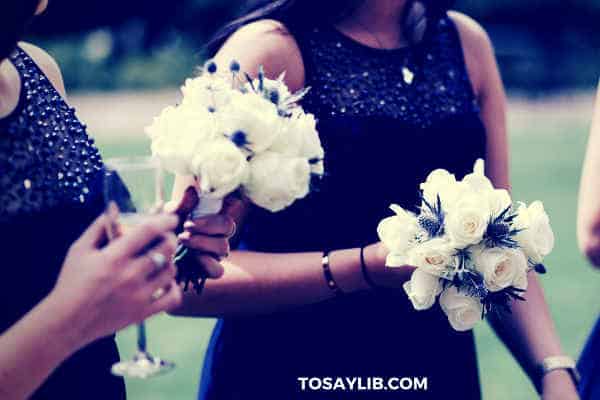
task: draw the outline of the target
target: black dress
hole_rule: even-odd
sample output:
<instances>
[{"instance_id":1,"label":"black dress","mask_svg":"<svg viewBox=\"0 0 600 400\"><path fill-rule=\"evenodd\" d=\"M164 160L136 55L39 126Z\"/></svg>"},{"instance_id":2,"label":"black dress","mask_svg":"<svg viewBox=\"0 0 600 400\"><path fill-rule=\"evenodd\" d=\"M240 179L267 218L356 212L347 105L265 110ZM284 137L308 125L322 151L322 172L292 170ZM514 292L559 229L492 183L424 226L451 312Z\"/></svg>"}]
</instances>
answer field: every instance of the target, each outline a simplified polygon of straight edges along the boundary
<instances>
[{"instance_id":1,"label":"black dress","mask_svg":"<svg viewBox=\"0 0 600 400\"><path fill-rule=\"evenodd\" d=\"M0 251L3 268L3 287L0 291L0 332L4 332L20 319L49 293L55 284L68 248L103 210L102 182L103 166L99 153L72 109L65 102L33 60L20 48L9 58L19 73L22 82L20 98L17 108L7 117L0 120ZM34 395L32 399L98 399L125 399L124 381L110 375L110 366L119 358L114 336L97 341L79 351L63 363Z\"/></svg>"},{"instance_id":2,"label":"black dress","mask_svg":"<svg viewBox=\"0 0 600 400\"><path fill-rule=\"evenodd\" d=\"M419 203L418 186L434 168L445 168L461 178L471 170L476 159L486 157L486 133L467 72L457 28L449 17L445 17L430 26L423 42L409 49L379 50L359 44L330 27L323 26L305 30L291 29L302 51L306 72L306 85L312 88L302 106L316 115L326 154L326 176L319 191L282 212L275 214L260 210L253 211L245 225L243 240L248 249L265 252L301 252L360 247L377 241L376 227L379 221L391 213L387 207L393 202L413 210ZM439 307L423 312L414 312L403 289L360 293L283 312L246 318L230 318L218 321L207 356L199 398L213 400L244 399L411 399L480 399L480 392L473 334L454 332ZM428 390L397 392L301 392L297 377L428 377Z\"/></svg>"}]
</instances>

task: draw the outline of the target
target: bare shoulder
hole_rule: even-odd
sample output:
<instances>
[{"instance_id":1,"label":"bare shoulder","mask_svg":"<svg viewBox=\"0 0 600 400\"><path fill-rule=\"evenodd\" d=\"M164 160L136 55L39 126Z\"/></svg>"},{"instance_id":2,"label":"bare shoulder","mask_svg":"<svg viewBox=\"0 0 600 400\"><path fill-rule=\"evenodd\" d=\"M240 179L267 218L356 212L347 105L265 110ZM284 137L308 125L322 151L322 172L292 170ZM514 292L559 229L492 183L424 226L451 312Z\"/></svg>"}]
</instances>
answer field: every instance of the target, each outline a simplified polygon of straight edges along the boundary
<instances>
[{"instance_id":1,"label":"bare shoulder","mask_svg":"<svg viewBox=\"0 0 600 400\"><path fill-rule=\"evenodd\" d=\"M66 96L62 74L58 65L54 58L41 48L32 44L24 42L20 42L19 45L35 62L42 70L50 80L56 89L64 96Z\"/></svg>"},{"instance_id":2,"label":"bare shoulder","mask_svg":"<svg viewBox=\"0 0 600 400\"><path fill-rule=\"evenodd\" d=\"M476 21L472 18L462 13L451 11L449 16L455 24L459 33L468 70L471 80L476 91L484 85L483 81L488 73L490 68L495 68L496 63L493 46L490 37L483 27Z\"/></svg>"},{"instance_id":3,"label":"bare shoulder","mask_svg":"<svg viewBox=\"0 0 600 400\"><path fill-rule=\"evenodd\" d=\"M454 22L459 32L463 45L467 50L480 51L492 51L492 45L489 36L483 27L476 21L472 18L460 12L450 11L449 16Z\"/></svg>"},{"instance_id":4,"label":"bare shoulder","mask_svg":"<svg viewBox=\"0 0 600 400\"><path fill-rule=\"evenodd\" d=\"M286 71L286 82L291 89L298 90L304 86L304 67L300 49L294 37L281 22L268 19L264 19L245 25L234 33L226 42L220 50L215 58L220 65L226 65L234 59L240 62L242 69L251 74L255 74L260 65L264 66L267 76L274 78Z\"/></svg>"}]
</instances>

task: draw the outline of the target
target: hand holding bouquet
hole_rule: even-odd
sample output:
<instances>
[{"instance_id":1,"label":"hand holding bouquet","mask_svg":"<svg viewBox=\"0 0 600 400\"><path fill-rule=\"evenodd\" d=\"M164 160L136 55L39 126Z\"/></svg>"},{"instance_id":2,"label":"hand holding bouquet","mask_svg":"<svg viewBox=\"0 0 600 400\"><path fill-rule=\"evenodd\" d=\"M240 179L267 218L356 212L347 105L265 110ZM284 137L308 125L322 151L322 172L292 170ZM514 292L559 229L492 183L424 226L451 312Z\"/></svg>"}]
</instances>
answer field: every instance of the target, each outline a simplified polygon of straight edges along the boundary
<instances>
[{"instance_id":1,"label":"hand holding bouquet","mask_svg":"<svg viewBox=\"0 0 600 400\"><path fill-rule=\"evenodd\" d=\"M514 205L508 191L501 189L495 189L484 173L484 163L480 159L476 164L473 172L460 181L446 170L434 170L421 186L422 202L419 214L413 214L396 205L391 206L396 215L383 220L378 227L379 237L390 251L386 265L391 268L409 265L417 267L410 281L403 286L416 310L426 310L432 307L438 299L453 328L459 331L470 330L488 312L510 311L510 302L515 299L523 300L522 293L526 291L528 283L527 274L531 269L544 274L543 260L553 250L554 236L548 217L541 202L535 202L528 206L522 203Z\"/></svg>"},{"instance_id":2,"label":"hand holding bouquet","mask_svg":"<svg viewBox=\"0 0 600 400\"><path fill-rule=\"evenodd\" d=\"M273 212L283 210L309 193L312 179L322 177L324 170L324 153L316 127L316 120L312 114L305 113L298 103L306 93L308 89L292 94L283 81L283 75L276 80L266 79L261 67L255 80L240 72L240 65L233 60L227 73L220 74L215 62L209 61L200 76L187 80L182 89L183 97L181 104L166 108L146 130L152 142L152 154L159 159L166 170L179 175L194 176L198 182L200 201L191 218L219 213L223 205L223 199L234 192L240 193L258 206ZM185 281L196 284L197 271L188 271Z\"/></svg>"}]
</instances>

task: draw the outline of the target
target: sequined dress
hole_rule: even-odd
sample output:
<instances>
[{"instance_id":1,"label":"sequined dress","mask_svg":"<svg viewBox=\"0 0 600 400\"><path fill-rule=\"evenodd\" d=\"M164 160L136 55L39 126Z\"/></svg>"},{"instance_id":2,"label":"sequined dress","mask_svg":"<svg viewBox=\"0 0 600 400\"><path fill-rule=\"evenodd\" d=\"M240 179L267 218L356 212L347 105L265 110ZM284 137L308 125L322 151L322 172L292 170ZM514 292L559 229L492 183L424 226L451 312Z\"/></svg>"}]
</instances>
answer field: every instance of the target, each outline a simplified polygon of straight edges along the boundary
<instances>
[{"instance_id":1,"label":"sequined dress","mask_svg":"<svg viewBox=\"0 0 600 400\"><path fill-rule=\"evenodd\" d=\"M3 262L3 288L0 292L0 332L4 331L20 319L50 292L54 285L69 247L103 210L102 182L103 166L101 157L92 139L87 136L86 127L76 118L74 109L68 106L38 66L22 49L18 48L10 58L21 78L21 90L18 105L10 115L0 120L0 252ZM63 363L34 395L32 399L124 399L125 393L123 381L110 375L110 366L119 358L114 337L109 337L98 341L79 351Z\"/></svg>"},{"instance_id":2,"label":"sequined dress","mask_svg":"<svg viewBox=\"0 0 600 400\"><path fill-rule=\"evenodd\" d=\"M319 191L282 212L275 214L255 209L246 221L242 237L246 249L264 252L299 252L360 247L377 241L376 227L379 221L390 214L388 207L392 202L414 210L419 202L419 185L434 168L446 168L461 178L471 170L476 159L486 157L486 134L466 68L458 32L451 18L445 17L431 25L423 41L413 47L394 50L373 49L354 41L331 27L319 26L304 30L290 28L302 52L306 75L306 85L312 88L302 105L315 115L326 153L325 163L327 172ZM322 303L271 314L220 320L216 326L205 362L199 398L213 400L244 399L450 399L480 399L480 393L473 333L455 333L438 306L423 312L414 311L402 290L380 290L349 295ZM428 390L404 391L302 391L298 377L362 377L366 386L368 377L428 377Z\"/></svg>"}]
</instances>

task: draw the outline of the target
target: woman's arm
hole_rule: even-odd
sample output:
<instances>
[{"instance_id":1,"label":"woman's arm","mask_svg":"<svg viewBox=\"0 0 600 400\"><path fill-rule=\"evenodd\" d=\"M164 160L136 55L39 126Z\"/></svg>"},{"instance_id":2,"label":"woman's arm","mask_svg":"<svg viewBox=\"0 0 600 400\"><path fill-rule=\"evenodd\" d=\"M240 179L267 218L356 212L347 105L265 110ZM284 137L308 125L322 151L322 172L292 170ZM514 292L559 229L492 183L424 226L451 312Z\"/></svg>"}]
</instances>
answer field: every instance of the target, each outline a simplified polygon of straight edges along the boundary
<instances>
[{"instance_id":1,"label":"woman's arm","mask_svg":"<svg viewBox=\"0 0 600 400\"><path fill-rule=\"evenodd\" d=\"M66 358L87 344L157 313L171 309L181 303L181 292L174 281L175 267L168 264L159 269L155 261L145 253L152 244L151 252L163 255L165 260L170 259L175 251L176 237L170 232L177 226L177 217L169 215L157 216L106 246L106 228L110 221L106 215L101 215L70 249L55 287L48 296L24 317L0 336L0 398L4 400L21 400L29 397ZM154 294L161 289L165 290L161 298L154 298Z\"/></svg>"},{"instance_id":2,"label":"woman's arm","mask_svg":"<svg viewBox=\"0 0 600 400\"><path fill-rule=\"evenodd\" d=\"M496 332L508 347L534 382L543 392L545 399L576 399L577 395L573 382L566 371L556 371L549 374L540 383L535 369L544 358L564 354L539 281L535 273L530 273L529 278L529 286L525 295L526 301L513 302L511 315L501 320L492 319L491 322ZM506 97L495 58L492 45L486 33L476 22L461 14L453 13L453 17L456 22L460 32L470 76L481 106L481 115L487 131L488 139L487 157L488 161L488 174L493 181L495 186L510 189L508 161L508 144L506 126Z\"/></svg>"},{"instance_id":3,"label":"woman's arm","mask_svg":"<svg viewBox=\"0 0 600 400\"><path fill-rule=\"evenodd\" d=\"M597 101L588 144L587 153L584 165L580 188L578 218L578 233L579 245L582 251L594 266L600 267L600 83L599 81Z\"/></svg>"},{"instance_id":4,"label":"woman's arm","mask_svg":"<svg viewBox=\"0 0 600 400\"><path fill-rule=\"evenodd\" d=\"M331 298L334 294L328 287L324 276L321 259L323 253L271 254L236 251L223 263L225 272L220 279L208 282L201 298L190 292L184 296L184 303L174 314L193 316L219 316L263 313L285 308L319 302ZM242 69L251 73L257 71L260 65L264 66L267 76L274 78L286 71L286 83L293 92L304 86L304 69L300 52L293 38L279 22L265 20L246 26L233 35L215 57L216 64L227 67L233 58L240 62ZM361 273L360 249L343 249L331 253L330 262L332 273L340 288L348 293L369 288ZM398 287L410 277L411 267L393 270L384 268L386 250L380 245L369 246L365 254L366 262L374 280ZM207 226L190 229L194 235L190 240L199 242L186 244L199 250L203 249ZM183 190L195 182L189 177L178 177L174 197L179 198ZM246 212L236 212L238 225L243 223L241 218ZM255 43L262 43L259 49Z\"/></svg>"},{"instance_id":5,"label":"woman's arm","mask_svg":"<svg viewBox=\"0 0 600 400\"><path fill-rule=\"evenodd\" d=\"M298 306L316 303L333 298L335 293L327 286L322 267L322 253L269 254L237 251L233 253L223 264L225 272L222 278L208 282L202 297L191 293L185 294L182 306L172 313L181 316L220 317L267 313ZM361 274L360 249L347 249L331 252L330 257L331 271L339 288L345 293L350 293L370 289ZM397 287L410 278L413 268L389 269L389 276L383 277L376 270L383 269L386 251L381 245L373 245L366 249L366 262L370 267L374 280L392 286L395 279Z\"/></svg>"}]
</instances>

